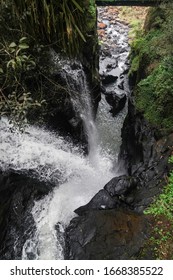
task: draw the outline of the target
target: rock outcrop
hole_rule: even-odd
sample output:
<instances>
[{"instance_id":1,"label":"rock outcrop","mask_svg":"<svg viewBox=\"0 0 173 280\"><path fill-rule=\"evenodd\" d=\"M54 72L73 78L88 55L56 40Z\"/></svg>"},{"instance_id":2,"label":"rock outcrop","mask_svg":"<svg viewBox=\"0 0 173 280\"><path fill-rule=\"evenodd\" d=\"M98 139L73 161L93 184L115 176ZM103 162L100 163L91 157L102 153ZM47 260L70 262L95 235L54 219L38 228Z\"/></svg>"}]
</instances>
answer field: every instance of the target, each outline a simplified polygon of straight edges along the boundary
<instances>
[{"instance_id":1,"label":"rock outcrop","mask_svg":"<svg viewBox=\"0 0 173 280\"><path fill-rule=\"evenodd\" d=\"M149 231L150 223L149 219L138 214L133 213L120 210L98 210L94 211L88 211L86 215L74 218L67 229L67 248L66 257L67 259L84 260L122 260L134 258L134 257L140 250L146 238Z\"/></svg>"},{"instance_id":2,"label":"rock outcrop","mask_svg":"<svg viewBox=\"0 0 173 280\"><path fill-rule=\"evenodd\" d=\"M30 233L35 231L35 224L31 212L35 200L42 198L45 195L52 189L52 185L38 180L29 176L32 174L26 173L20 173L16 172L12 171L4 172L0 171L0 233L0 259L7 260L17 259L21 259L23 246L26 240L30 237ZM32 252L28 256L30 259L34 259L35 257Z\"/></svg>"}]
</instances>

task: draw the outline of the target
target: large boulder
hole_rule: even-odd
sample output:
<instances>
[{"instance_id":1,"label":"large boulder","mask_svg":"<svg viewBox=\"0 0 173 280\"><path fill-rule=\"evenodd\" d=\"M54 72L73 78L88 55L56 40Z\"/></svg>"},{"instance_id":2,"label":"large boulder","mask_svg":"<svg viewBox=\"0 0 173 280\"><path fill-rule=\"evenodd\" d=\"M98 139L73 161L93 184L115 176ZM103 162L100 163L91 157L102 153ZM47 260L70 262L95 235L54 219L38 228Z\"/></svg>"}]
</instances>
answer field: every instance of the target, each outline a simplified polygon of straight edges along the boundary
<instances>
[{"instance_id":1,"label":"large boulder","mask_svg":"<svg viewBox=\"0 0 173 280\"><path fill-rule=\"evenodd\" d=\"M102 81L103 85L105 85L113 83L117 81L118 78L119 77L111 74L107 74L107 75L102 76Z\"/></svg>"},{"instance_id":2,"label":"large boulder","mask_svg":"<svg viewBox=\"0 0 173 280\"><path fill-rule=\"evenodd\" d=\"M86 212L95 209L97 210L102 209L112 209L117 207L118 205L118 199L116 198L112 198L110 194L105 190L100 190L90 201L89 203L84 206L82 206L75 210L75 213L79 214L77 215L82 215Z\"/></svg>"},{"instance_id":3,"label":"large boulder","mask_svg":"<svg viewBox=\"0 0 173 280\"><path fill-rule=\"evenodd\" d=\"M105 96L106 100L111 107L110 113L111 112L113 116L113 117L119 113L124 107L126 103L127 98L126 94L117 94L113 92L109 93Z\"/></svg>"},{"instance_id":4,"label":"large boulder","mask_svg":"<svg viewBox=\"0 0 173 280\"><path fill-rule=\"evenodd\" d=\"M71 222L67 229L66 234L67 249L66 252L66 259L81 260L103 260L105 259L110 260L112 259L117 260L134 259L139 252L142 247L145 240L149 232L150 225L149 218L131 212L111 210L96 210L94 211L89 211L86 215L74 218Z\"/></svg>"},{"instance_id":5,"label":"large boulder","mask_svg":"<svg viewBox=\"0 0 173 280\"><path fill-rule=\"evenodd\" d=\"M136 178L130 176L122 175L123 176L115 177L108 182L105 186L104 189L112 196L117 196L124 195L128 192L133 189L137 186L137 182Z\"/></svg>"}]
</instances>

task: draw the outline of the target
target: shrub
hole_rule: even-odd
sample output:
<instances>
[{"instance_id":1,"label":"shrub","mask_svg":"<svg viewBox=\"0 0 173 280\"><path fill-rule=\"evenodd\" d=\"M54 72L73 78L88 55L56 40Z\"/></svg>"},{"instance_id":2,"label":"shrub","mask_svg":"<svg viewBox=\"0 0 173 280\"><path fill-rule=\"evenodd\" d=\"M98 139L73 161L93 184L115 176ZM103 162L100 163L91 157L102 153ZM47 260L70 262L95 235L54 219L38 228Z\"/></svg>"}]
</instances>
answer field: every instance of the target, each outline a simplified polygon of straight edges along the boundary
<instances>
[{"instance_id":1,"label":"shrub","mask_svg":"<svg viewBox=\"0 0 173 280\"><path fill-rule=\"evenodd\" d=\"M28 51L29 47L26 37L22 37L18 42L13 42L7 45L7 42L1 43L0 56L0 82L1 86L0 91L0 116L9 116L13 121L13 123L20 124L27 122L27 115L29 110L41 105L43 103L43 99L38 102L38 100L33 100L30 92L28 92L27 88L24 82L23 76L35 69L36 65L34 59Z\"/></svg>"},{"instance_id":2,"label":"shrub","mask_svg":"<svg viewBox=\"0 0 173 280\"><path fill-rule=\"evenodd\" d=\"M173 222L173 171L169 174L168 183L165 187L163 191L155 201L154 203L150 205L150 206L146 211L145 209L145 214L151 214L155 216L158 216L163 215L169 220L172 222ZM173 163L173 156L172 156L169 161L172 163Z\"/></svg>"}]
</instances>

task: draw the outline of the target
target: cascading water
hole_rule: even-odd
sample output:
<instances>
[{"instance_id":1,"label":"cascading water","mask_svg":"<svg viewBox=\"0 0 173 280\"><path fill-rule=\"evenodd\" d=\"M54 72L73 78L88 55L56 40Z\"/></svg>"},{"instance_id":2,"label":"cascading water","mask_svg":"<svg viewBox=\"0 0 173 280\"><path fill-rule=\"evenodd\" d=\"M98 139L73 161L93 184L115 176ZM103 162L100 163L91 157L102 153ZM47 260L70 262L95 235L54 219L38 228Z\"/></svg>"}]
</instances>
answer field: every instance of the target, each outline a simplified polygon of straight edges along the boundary
<instances>
[{"instance_id":1,"label":"cascading water","mask_svg":"<svg viewBox=\"0 0 173 280\"><path fill-rule=\"evenodd\" d=\"M93 164L97 164L97 160L96 160L98 152L98 134L97 129L94 122L92 105L90 93L87 83L86 76L80 63L76 63L76 65L75 69L72 69L70 62L66 61L61 67L63 69L66 82L73 106L75 110L80 116L83 122L85 132L87 137L88 147L89 156L90 162L93 162Z\"/></svg>"},{"instance_id":2,"label":"cascading water","mask_svg":"<svg viewBox=\"0 0 173 280\"><path fill-rule=\"evenodd\" d=\"M1 165L4 170L11 169L24 171L29 170L33 170L35 175L43 180L52 181L57 185L52 193L41 200L35 202L32 212L37 228L36 232L24 243L22 259L28 259L31 254L33 259L63 259L63 234L64 228L69 222L74 215L74 209L87 203L99 189L101 189L115 174L112 170L112 162L108 156L100 150L97 144L97 133L92 116L89 94L85 83L85 90L82 94L80 100L84 97L78 110L82 112L90 145L89 157L84 157L80 150L67 140L57 135L47 131L42 128L31 126L26 129L24 133L13 129L6 119L1 120L2 141L1 150ZM75 101L77 107L80 101Z\"/></svg>"},{"instance_id":3,"label":"cascading water","mask_svg":"<svg viewBox=\"0 0 173 280\"><path fill-rule=\"evenodd\" d=\"M33 176L37 176L41 181L53 182L55 186L54 190L42 199L36 201L32 210L32 214L36 225L36 230L31 230L30 238L28 238L24 244L21 259L64 259L64 229L75 215L74 210L79 207L86 204L112 177L116 176L115 160L119 150L119 145L114 148L114 152L110 152L110 144L106 145L105 141L100 141L97 129L93 120L92 109L89 91L84 73L80 64L74 71L67 62L63 68L64 74L70 93L74 108L81 117L84 123L89 145L89 155L85 156L70 140L62 137L57 134L40 127L32 126L27 127L23 133L12 127L7 119L1 119L0 126L2 142L0 149L1 158L0 163L2 170L7 170L11 169L23 172L31 169ZM99 127L99 133L105 129L105 112L102 102L97 119L97 124ZM112 124L116 122L112 117L112 123L106 125L119 130L117 138L120 143L120 131L125 114L119 117L121 120L115 128ZM77 85L74 86L74 80Z\"/></svg>"}]
</instances>

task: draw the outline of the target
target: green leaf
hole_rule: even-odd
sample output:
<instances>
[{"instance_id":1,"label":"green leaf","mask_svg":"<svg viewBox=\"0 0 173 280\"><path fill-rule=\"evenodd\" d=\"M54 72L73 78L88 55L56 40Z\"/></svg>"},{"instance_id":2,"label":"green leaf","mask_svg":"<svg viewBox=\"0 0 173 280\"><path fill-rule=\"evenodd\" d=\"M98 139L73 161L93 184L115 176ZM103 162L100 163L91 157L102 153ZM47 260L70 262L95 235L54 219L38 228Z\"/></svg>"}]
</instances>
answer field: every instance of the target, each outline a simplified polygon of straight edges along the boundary
<instances>
[{"instance_id":1,"label":"green leaf","mask_svg":"<svg viewBox=\"0 0 173 280\"><path fill-rule=\"evenodd\" d=\"M11 65L14 70L16 65L16 64L14 59L11 59L7 64L7 68L11 67L9 66Z\"/></svg>"},{"instance_id":2,"label":"green leaf","mask_svg":"<svg viewBox=\"0 0 173 280\"><path fill-rule=\"evenodd\" d=\"M15 48L17 46L15 42L12 42L9 46L9 48Z\"/></svg>"},{"instance_id":3,"label":"green leaf","mask_svg":"<svg viewBox=\"0 0 173 280\"><path fill-rule=\"evenodd\" d=\"M86 40L84 36L76 24L74 25L77 31L84 42L86 42Z\"/></svg>"},{"instance_id":4,"label":"green leaf","mask_svg":"<svg viewBox=\"0 0 173 280\"><path fill-rule=\"evenodd\" d=\"M19 41L19 43L21 43L27 39L27 37L22 37Z\"/></svg>"},{"instance_id":5,"label":"green leaf","mask_svg":"<svg viewBox=\"0 0 173 280\"><path fill-rule=\"evenodd\" d=\"M35 67L36 65L36 63L32 60L30 60L29 63L33 66Z\"/></svg>"},{"instance_id":6,"label":"green leaf","mask_svg":"<svg viewBox=\"0 0 173 280\"><path fill-rule=\"evenodd\" d=\"M2 68L0 68L0 74L3 74L4 72Z\"/></svg>"},{"instance_id":7,"label":"green leaf","mask_svg":"<svg viewBox=\"0 0 173 280\"><path fill-rule=\"evenodd\" d=\"M13 53L16 51L16 48L10 48L9 52L12 54Z\"/></svg>"},{"instance_id":8,"label":"green leaf","mask_svg":"<svg viewBox=\"0 0 173 280\"><path fill-rule=\"evenodd\" d=\"M80 5L75 1L77 0L72 0L72 1L74 4L78 9L79 10L83 13L84 12Z\"/></svg>"},{"instance_id":9,"label":"green leaf","mask_svg":"<svg viewBox=\"0 0 173 280\"><path fill-rule=\"evenodd\" d=\"M23 44L19 44L19 49L28 49L30 47L25 43L21 43Z\"/></svg>"},{"instance_id":10,"label":"green leaf","mask_svg":"<svg viewBox=\"0 0 173 280\"><path fill-rule=\"evenodd\" d=\"M20 56L17 56L16 59L17 65L21 67L22 66L22 62Z\"/></svg>"}]
</instances>

